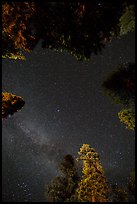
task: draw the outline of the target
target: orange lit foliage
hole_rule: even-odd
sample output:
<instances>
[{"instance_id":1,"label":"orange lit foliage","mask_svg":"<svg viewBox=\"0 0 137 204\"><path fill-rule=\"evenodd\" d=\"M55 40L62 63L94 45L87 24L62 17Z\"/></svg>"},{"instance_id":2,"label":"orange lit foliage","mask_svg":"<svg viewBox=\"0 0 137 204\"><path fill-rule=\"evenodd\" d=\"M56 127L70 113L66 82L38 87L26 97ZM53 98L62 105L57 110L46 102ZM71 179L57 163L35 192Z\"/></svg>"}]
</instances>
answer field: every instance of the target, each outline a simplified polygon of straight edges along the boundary
<instances>
[{"instance_id":1,"label":"orange lit foliage","mask_svg":"<svg viewBox=\"0 0 137 204\"><path fill-rule=\"evenodd\" d=\"M2 5L2 41L3 57L8 57L12 59L20 58L18 59L24 59L21 53L21 51L25 51L30 52L31 50L32 43L34 39L31 32L32 32L31 25L30 27L31 18L33 15L35 11L35 4L32 2L3 2Z\"/></svg>"},{"instance_id":2,"label":"orange lit foliage","mask_svg":"<svg viewBox=\"0 0 137 204\"><path fill-rule=\"evenodd\" d=\"M8 54L4 52L3 55L5 57L9 57L13 59L22 58L20 51L31 51L38 42L42 39L42 48L47 48L56 50L61 52L65 50L73 55L78 60L89 60L91 55L100 53L107 43L112 41L114 38L119 36L120 29L121 25L123 29L127 23L129 15L127 15L124 17L119 26L119 20L123 12L123 3L129 0L124 0L120 1L105 1L99 2L99 1L61 2L44 1L26 2L18 2L14 1L10 2L2 2L2 21L3 27L2 38L4 43L4 47L2 44L2 50L8 50ZM12 50L12 55L9 55L11 48ZM127 4L131 3L134 4L132 0Z\"/></svg>"},{"instance_id":3,"label":"orange lit foliage","mask_svg":"<svg viewBox=\"0 0 137 204\"><path fill-rule=\"evenodd\" d=\"M102 166L99 160L99 156L98 153L96 153L94 149L90 147L91 146L87 144L83 144L82 148L81 146L79 153L78 151L79 156L78 160L82 160L83 162L83 169L82 171L83 175L81 180L78 185L78 187L76 191L78 199L81 202L107 202L107 196L109 192L109 188L106 181L106 176L104 175L104 171Z\"/></svg>"},{"instance_id":4,"label":"orange lit foliage","mask_svg":"<svg viewBox=\"0 0 137 204\"><path fill-rule=\"evenodd\" d=\"M8 117L8 116L13 114L23 107L25 103L21 97L7 92L2 92L2 118L4 118Z\"/></svg>"}]
</instances>

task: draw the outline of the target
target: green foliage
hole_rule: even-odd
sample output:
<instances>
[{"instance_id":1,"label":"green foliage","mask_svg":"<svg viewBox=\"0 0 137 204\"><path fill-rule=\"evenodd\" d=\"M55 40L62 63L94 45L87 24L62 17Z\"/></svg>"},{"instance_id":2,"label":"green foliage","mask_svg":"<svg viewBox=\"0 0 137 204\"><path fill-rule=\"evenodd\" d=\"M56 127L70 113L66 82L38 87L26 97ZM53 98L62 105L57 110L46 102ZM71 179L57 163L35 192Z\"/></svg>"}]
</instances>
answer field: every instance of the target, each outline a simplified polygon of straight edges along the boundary
<instances>
[{"instance_id":1,"label":"green foliage","mask_svg":"<svg viewBox=\"0 0 137 204\"><path fill-rule=\"evenodd\" d=\"M12 115L23 107L25 103L21 97L7 92L2 92L2 118L6 118L10 115Z\"/></svg>"},{"instance_id":2,"label":"green foliage","mask_svg":"<svg viewBox=\"0 0 137 204\"><path fill-rule=\"evenodd\" d=\"M123 105L123 109L118 113L118 116L121 122L125 124L127 129L132 130L136 129L135 128L135 110L134 112L135 106L135 64L133 63L129 63L125 64L121 64L118 66L118 70L113 73L104 81L102 85L104 92L104 94L108 96L114 103Z\"/></svg>"},{"instance_id":3,"label":"green foliage","mask_svg":"<svg viewBox=\"0 0 137 204\"><path fill-rule=\"evenodd\" d=\"M126 8L124 10L123 14L120 19L119 22L120 20L119 24L120 28L120 35L124 35L128 33L129 32L133 32L135 29L135 6L133 5L128 5L130 6L126 6Z\"/></svg>"},{"instance_id":4,"label":"green foliage","mask_svg":"<svg viewBox=\"0 0 137 204\"><path fill-rule=\"evenodd\" d=\"M131 130L135 130L135 112L131 109L122 109L118 114L118 116L121 122L125 124L127 129Z\"/></svg>"},{"instance_id":5,"label":"green foliage","mask_svg":"<svg viewBox=\"0 0 137 204\"><path fill-rule=\"evenodd\" d=\"M75 165L73 157L70 155L66 155L63 162L62 162L60 166L61 176L56 176L48 186L46 190L45 195L48 199L48 201L53 202L106 202L107 200L107 195L109 192L109 188L107 183L106 180L102 166L99 161L99 157L98 152L97 154L93 148L92 148L87 144L83 144L83 145L80 149L78 161L79 160L83 161L83 166L82 171L83 175L80 181Z\"/></svg>"},{"instance_id":6,"label":"green foliage","mask_svg":"<svg viewBox=\"0 0 137 204\"><path fill-rule=\"evenodd\" d=\"M48 201L53 202L135 202L135 172L132 172L129 179L128 185L123 187L121 186L108 184L103 168L100 162L99 154L92 148L91 148L89 144L83 144L78 153L80 155L76 160L82 162L82 168L79 169L82 170L82 174L81 179L79 178L75 164L73 157L70 155L66 155L63 162L61 162L60 167L61 175L54 178L51 182L46 189L45 195L48 199Z\"/></svg>"},{"instance_id":7,"label":"green foliage","mask_svg":"<svg viewBox=\"0 0 137 204\"><path fill-rule=\"evenodd\" d=\"M99 156L97 152L87 144L83 144L83 145L78 153L79 155L79 160L82 160L83 164L83 168L82 171L83 175L81 180L78 185L78 187L76 191L78 199L81 202L107 202L107 196L109 192L109 187L107 183L103 168L99 160Z\"/></svg>"},{"instance_id":8,"label":"green foliage","mask_svg":"<svg viewBox=\"0 0 137 204\"><path fill-rule=\"evenodd\" d=\"M46 190L45 195L48 199L48 201L53 202L64 202L73 201L76 199L74 193L77 186L78 179L79 179L76 167L75 166L74 160L72 156L71 155L67 155L64 157L64 161L60 164L60 168L61 174L60 176L55 177L47 187Z\"/></svg>"}]
</instances>

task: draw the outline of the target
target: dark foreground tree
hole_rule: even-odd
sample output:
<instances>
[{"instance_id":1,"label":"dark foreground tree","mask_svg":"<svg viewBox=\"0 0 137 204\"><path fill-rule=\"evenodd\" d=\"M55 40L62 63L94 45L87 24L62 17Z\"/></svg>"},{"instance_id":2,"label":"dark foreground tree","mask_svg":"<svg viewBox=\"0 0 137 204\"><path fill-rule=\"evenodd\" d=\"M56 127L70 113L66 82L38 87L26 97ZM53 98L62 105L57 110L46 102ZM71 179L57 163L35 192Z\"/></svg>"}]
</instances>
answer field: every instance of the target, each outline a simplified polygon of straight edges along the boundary
<instances>
[{"instance_id":1,"label":"dark foreground tree","mask_svg":"<svg viewBox=\"0 0 137 204\"><path fill-rule=\"evenodd\" d=\"M13 94L6 92L2 92L2 118L6 118L11 115L12 115L16 112L20 110L24 105L25 103L23 99L19 96L17 96Z\"/></svg>"},{"instance_id":2,"label":"dark foreground tree","mask_svg":"<svg viewBox=\"0 0 137 204\"><path fill-rule=\"evenodd\" d=\"M114 185L112 187L112 194L110 200L112 202L129 202L129 200L128 193L126 189L120 186Z\"/></svg>"},{"instance_id":3,"label":"dark foreground tree","mask_svg":"<svg viewBox=\"0 0 137 204\"><path fill-rule=\"evenodd\" d=\"M132 171L130 175L128 186L128 188L130 192L134 197L135 199L135 171Z\"/></svg>"},{"instance_id":4,"label":"dark foreground tree","mask_svg":"<svg viewBox=\"0 0 137 204\"><path fill-rule=\"evenodd\" d=\"M102 49L105 45L106 41L110 41L112 34L116 34L118 26L119 18L120 4L110 3L109 4L106 0L99 4L99 1L95 1L89 2L91 1L81 2L64 2L54 3L44 1L46 2L37 2L37 6L36 6L38 14L37 19L35 19L36 36L40 39L42 39L42 48L49 48L61 51L66 50L74 56L79 60L89 59L92 53L96 54L101 52ZM37 23L41 21L41 24Z\"/></svg>"},{"instance_id":5,"label":"dark foreground tree","mask_svg":"<svg viewBox=\"0 0 137 204\"><path fill-rule=\"evenodd\" d=\"M103 87L104 93L112 99L115 103L120 104L121 104L129 106L133 104L131 103L134 103L135 97L135 64L133 63L128 63L126 64L122 64L118 65L117 71L116 71L109 76L103 83L102 85Z\"/></svg>"},{"instance_id":6,"label":"dark foreground tree","mask_svg":"<svg viewBox=\"0 0 137 204\"><path fill-rule=\"evenodd\" d=\"M49 202L60 202L75 201L75 197L74 193L77 186L77 185L79 179L76 167L75 166L74 160L72 156L71 155L67 155L64 157L64 161L61 163L59 168L60 168L61 175L54 178L51 182L46 189L45 195Z\"/></svg>"},{"instance_id":7,"label":"dark foreground tree","mask_svg":"<svg viewBox=\"0 0 137 204\"><path fill-rule=\"evenodd\" d=\"M61 172L61 176L55 177L52 181L48 186L46 192L46 196L50 202L105 202L107 201L107 197L110 190L105 177L103 168L99 161L99 155L95 152L96 151L87 144L83 144L83 145L80 149L78 161L79 160L83 162L82 168L81 166L80 170L82 169L83 174L81 180L79 177L75 167L74 166L74 160L71 155L67 155L65 158L64 162L61 164L60 168Z\"/></svg>"},{"instance_id":8,"label":"dark foreground tree","mask_svg":"<svg viewBox=\"0 0 137 204\"><path fill-rule=\"evenodd\" d=\"M123 109L118 113L118 116L121 122L125 124L127 129L132 130L136 129L135 128L135 64L133 63L128 63L126 64L122 64L118 66L118 70L113 73L103 82L102 87L103 85L104 94L106 94L114 103L123 105Z\"/></svg>"},{"instance_id":9,"label":"dark foreground tree","mask_svg":"<svg viewBox=\"0 0 137 204\"><path fill-rule=\"evenodd\" d=\"M135 202L135 172L131 172L128 183L127 184L127 185L122 186L116 185L112 185L111 189L111 193L109 197L109 202Z\"/></svg>"},{"instance_id":10,"label":"dark foreground tree","mask_svg":"<svg viewBox=\"0 0 137 204\"><path fill-rule=\"evenodd\" d=\"M125 14L124 6L125 1L126 3L125 5L134 4L132 0L110 1L103 0L103 1L95 0L97 1L63 2L37 1L33 2L2 2L2 23L3 27L2 32L2 50L4 57L9 57L12 59L23 59L22 51L30 52L41 39L43 48L48 48L60 51L66 50L74 56L75 56L77 60L81 60L90 59L91 54L97 54L101 52L107 42L109 42L115 37L119 36L120 32L120 28L122 31L125 24L125 17L120 19L124 11Z\"/></svg>"},{"instance_id":11,"label":"dark foreground tree","mask_svg":"<svg viewBox=\"0 0 137 204\"><path fill-rule=\"evenodd\" d=\"M80 161L80 165L77 169L75 168L74 161L73 157L70 155L66 155L63 162L60 164L61 175L54 178L51 182L46 189L45 195L49 202L55 202L135 202L135 172L133 172L130 175L129 181L126 186L113 185L113 181L108 184L106 176L102 166L100 162L99 155L93 148L91 148L89 144L83 144L78 153L79 155L76 161ZM78 177L78 170L80 175ZM82 160L82 167L81 165Z\"/></svg>"}]
</instances>

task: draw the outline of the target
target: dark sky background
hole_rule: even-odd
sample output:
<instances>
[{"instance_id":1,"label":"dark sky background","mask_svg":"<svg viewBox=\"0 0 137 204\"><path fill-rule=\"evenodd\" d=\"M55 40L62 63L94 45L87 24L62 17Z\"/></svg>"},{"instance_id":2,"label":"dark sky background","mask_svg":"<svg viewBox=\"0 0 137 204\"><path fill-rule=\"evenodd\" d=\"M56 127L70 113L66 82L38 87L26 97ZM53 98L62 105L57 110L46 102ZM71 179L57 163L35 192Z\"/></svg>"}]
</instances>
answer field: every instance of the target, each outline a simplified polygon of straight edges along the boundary
<instances>
[{"instance_id":1,"label":"dark sky background","mask_svg":"<svg viewBox=\"0 0 137 204\"><path fill-rule=\"evenodd\" d=\"M119 39L114 40L103 50L102 55L92 56L90 62L79 62L72 56L68 53L62 53L49 50L44 50L38 45L32 53L27 54L27 61L15 61L4 59L2 65L3 70L2 75L2 80L3 88L7 91L23 97L26 103L20 112L14 114L12 117L2 121L2 170L3 180L2 184L3 190L3 201L15 202L28 201L32 202L34 201L45 202L44 193L45 187L57 173L57 167L59 162L65 154L71 154L76 157L79 150L83 143L88 143L100 154L101 162L106 172L107 177L112 183L125 184L130 173L135 168L135 136L133 131L127 130L117 117L117 113L121 110L121 106L111 103L110 99L103 95L101 85L107 76L114 70L119 63L135 61L135 34L131 33Z\"/></svg>"}]
</instances>

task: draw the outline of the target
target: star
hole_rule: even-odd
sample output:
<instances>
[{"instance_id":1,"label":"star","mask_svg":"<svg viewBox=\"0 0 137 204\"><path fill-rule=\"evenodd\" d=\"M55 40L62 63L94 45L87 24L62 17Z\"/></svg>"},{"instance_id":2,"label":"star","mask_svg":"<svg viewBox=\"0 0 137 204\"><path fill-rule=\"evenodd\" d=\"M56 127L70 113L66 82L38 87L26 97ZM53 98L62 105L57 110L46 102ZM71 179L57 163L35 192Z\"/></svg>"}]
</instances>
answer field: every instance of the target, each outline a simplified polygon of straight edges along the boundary
<instances>
[{"instance_id":1,"label":"star","mask_svg":"<svg viewBox=\"0 0 137 204\"><path fill-rule=\"evenodd\" d=\"M103 81L121 60L125 62L129 60L134 61L134 55L133 47L134 43L134 36L131 32L130 34L113 42L104 49L102 55L95 56L88 62L77 62L73 57L66 53L56 53L51 50L44 51L41 46L36 47L37 51L31 53L31 57L24 62L16 61L9 61L4 58L2 69L2 79L8 91L14 92L22 96L26 102L26 106L21 111L19 115L11 116L10 120L3 121L2 135L3 143L2 153L3 157L3 178L4 182L3 195L3 201L16 202L26 199L26 202L32 202L36 199L43 203L43 196L45 188L52 178L56 175L58 170L56 166L66 153L76 155L82 143L88 143L100 154L101 164L105 167L112 182L115 182L116 172L119 172L116 182L121 182L122 184L131 170L134 169L134 135L122 127L117 117L117 113L120 107L112 104L107 97L102 94L101 84Z\"/></svg>"}]
</instances>

